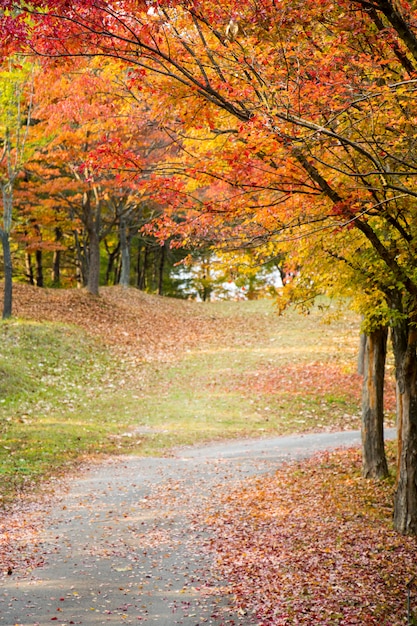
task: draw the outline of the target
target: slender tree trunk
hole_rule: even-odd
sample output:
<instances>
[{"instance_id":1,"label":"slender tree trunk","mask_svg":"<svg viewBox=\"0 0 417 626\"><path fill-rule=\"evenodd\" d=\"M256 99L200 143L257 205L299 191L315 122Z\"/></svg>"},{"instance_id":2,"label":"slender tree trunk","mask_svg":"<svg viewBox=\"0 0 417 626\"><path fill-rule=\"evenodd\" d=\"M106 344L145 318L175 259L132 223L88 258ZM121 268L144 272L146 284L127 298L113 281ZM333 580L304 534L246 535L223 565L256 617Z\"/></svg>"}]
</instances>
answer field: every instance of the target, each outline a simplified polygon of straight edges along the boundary
<instances>
[{"instance_id":1,"label":"slender tree trunk","mask_svg":"<svg viewBox=\"0 0 417 626\"><path fill-rule=\"evenodd\" d=\"M100 238L101 218L100 205L98 202L94 212L91 203L91 192L86 192L83 201L83 211L85 218L84 220L86 225L89 243L88 264L87 291L93 295L99 296L100 264Z\"/></svg>"},{"instance_id":2,"label":"slender tree trunk","mask_svg":"<svg viewBox=\"0 0 417 626\"><path fill-rule=\"evenodd\" d=\"M89 263L88 268L87 291L93 295L99 295L100 260L100 243L98 235L95 228L92 228L89 232Z\"/></svg>"},{"instance_id":3,"label":"slender tree trunk","mask_svg":"<svg viewBox=\"0 0 417 626\"><path fill-rule=\"evenodd\" d=\"M36 286L41 287L45 286L44 285L43 272L43 258L42 251L40 250L36 250L35 254L36 268Z\"/></svg>"},{"instance_id":4,"label":"slender tree trunk","mask_svg":"<svg viewBox=\"0 0 417 626\"><path fill-rule=\"evenodd\" d=\"M12 313L13 285L12 286L13 270L10 243L10 235L12 220L13 196L13 185L9 175L9 181L2 185L3 217L3 228L0 228L0 235L2 243L4 270L4 292L3 311L2 315L3 319L7 319L11 317ZM6 145L10 151L10 143L8 138L6 138Z\"/></svg>"},{"instance_id":5,"label":"slender tree trunk","mask_svg":"<svg viewBox=\"0 0 417 626\"><path fill-rule=\"evenodd\" d=\"M26 252L25 255L25 261L26 277L30 285L34 285L34 277L31 254Z\"/></svg>"},{"instance_id":6,"label":"slender tree trunk","mask_svg":"<svg viewBox=\"0 0 417 626\"><path fill-rule=\"evenodd\" d=\"M116 284L115 277L117 273L117 269L115 269L115 263L120 251L120 242L112 252L106 242L105 242L106 251L108 255L108 259L105 278L105 284L110 285L111 275L113 271L113 284Z\"/></svg>"},{"instance_id":7,"label":"slender tree trunk","mask_svg":"<svg viewBox=\"0 0 417 626\"><path fill-rule=\"evenodd\" d=\"M388 476L388 467L385 454L383 421L384 417L384 381L388 328L380 328L366 336L364 355L364 376L362 402L362 449L363 453L362 470L364 478L375 478L380 479Z\"/></svg>"},{"instance_id":8,"label":"slender tree trunk","mask_svg":"<svg viewBox=\"0 0 417 626\"><path fill-rule=\"evenodd\" d=\"M114 276L113 285L117 285L120 283L121 269L121 261L119 256L115 269Z\"/></svg>"},{"instance_id":9,"label":"slender tree trunk","mask_svg":"<svg viewBox=\"0 0 417 626\"><path fill-rule=\"evenodd\" d=\"M394 327L392 333L396 371L397 409L398 449L398 463L397 484L394 502L394 526L396 530L404 534L417 535L417 355L416 351L417 343L417 329L407 320Z\"/></svg>"},{"instance_id":10,"label":"slender tree trunk","mask_svg":"<svg viewBox=\"0 0 417 626\"><path fill-rule=\"evenodd\" d=\"M59 250L55 250L53 254L51 277L52 285L57 288L60 284L60 275L61 255L61 251Z\"/></svg>"},{"instance_id":11,"label":"slender tree trunk","mask_svg":"<svg viewBox=\"0 0 417 626\"><path fill-rule=\"evenodd\" d=\"M58 249L54 251L53 256L51 275L52 285L55 286L60 286L60 274L61 254L61 250ZM55 241L59 244L63 236L62 229L58 226L55 230Z\"/></svg>"},{"instance_id":12,"label":"slender tree trunk","mask_svg":"<svg viewBox=\"0 0 417 626\"><path fill-rule=\"evenodd\" d=\"M119 284L125 287L128 287L130 282L130 239L127 226L126 220L124 217L120 217L119 228L120 245L121 253L121 268L120 273Z\"/></svg>"},{"instance_id":13,"label":"slender tree trunk","mask_svg":"<svg viewBox=\"0 0 417 626\"><path fill-rule=\"evenodd\" d=\"M81 287L85 285L87 281L86 280L85 255L82 250L79 235L77 231L73 231L74 236L75 248L75 258L76 276L77 286Z\"/></svg>"},{"instance_id":14,"label":"slender tree trunk","mask_svg":"<svg viewBox=\"0 0 417 626\"><path fill-rule=\"evenodd\" d=\"M10 240L8 231L0 229L0 233L2 244L4 264L4 290L3 311L2 315L3 319L7 319L11 317L12 313L12 297L13 293L12 274L12 261L10 245Z\"/></svg>"}]
</instances>

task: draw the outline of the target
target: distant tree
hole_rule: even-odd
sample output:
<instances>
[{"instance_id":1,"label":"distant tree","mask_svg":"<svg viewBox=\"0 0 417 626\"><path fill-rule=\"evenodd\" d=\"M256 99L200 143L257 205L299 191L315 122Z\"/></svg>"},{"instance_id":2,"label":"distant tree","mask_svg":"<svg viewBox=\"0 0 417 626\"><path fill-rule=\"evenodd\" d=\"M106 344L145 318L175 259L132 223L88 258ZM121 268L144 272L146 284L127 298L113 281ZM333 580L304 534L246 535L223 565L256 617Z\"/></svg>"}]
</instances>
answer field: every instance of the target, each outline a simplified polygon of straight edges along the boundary
<instances>
[{"instance_id":1,"label":"distant tree","mask_svg":"<svg viewBox=\"0 0 417 626\"><path fill-rule=\"evenodd\" d=\"M13 267L10 242L10 238L12 226L14 199L14 191L17 179L28 156L28 135L31 118L32 108L33 66L17 57L10 57L4 61L0 70L0 176L1 198L3 209L3 217L0 229L0 237L2 243L5 285L4 289L3 318L9 318L12 314L12 285Z\"/></svg>"}]
</instances>

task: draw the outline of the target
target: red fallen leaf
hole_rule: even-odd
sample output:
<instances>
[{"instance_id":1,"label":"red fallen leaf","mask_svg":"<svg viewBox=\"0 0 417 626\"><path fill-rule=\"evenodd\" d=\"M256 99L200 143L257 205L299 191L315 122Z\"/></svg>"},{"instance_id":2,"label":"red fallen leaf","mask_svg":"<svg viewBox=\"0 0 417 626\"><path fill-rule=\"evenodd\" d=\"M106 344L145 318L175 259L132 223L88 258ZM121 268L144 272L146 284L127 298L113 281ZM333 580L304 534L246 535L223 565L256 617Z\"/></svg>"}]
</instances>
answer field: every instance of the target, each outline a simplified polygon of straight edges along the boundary
<instances>
[{"instance_id":1,"label":"red fallen leaf","mask_svg":"<svg viewBox=\"0 0 417 626\"><path fill-rule=\"evenodd\" d=\"M52 616L51 621L56 621L59 619L57 617L53 617Z\"/></svg>"}]
</instances>

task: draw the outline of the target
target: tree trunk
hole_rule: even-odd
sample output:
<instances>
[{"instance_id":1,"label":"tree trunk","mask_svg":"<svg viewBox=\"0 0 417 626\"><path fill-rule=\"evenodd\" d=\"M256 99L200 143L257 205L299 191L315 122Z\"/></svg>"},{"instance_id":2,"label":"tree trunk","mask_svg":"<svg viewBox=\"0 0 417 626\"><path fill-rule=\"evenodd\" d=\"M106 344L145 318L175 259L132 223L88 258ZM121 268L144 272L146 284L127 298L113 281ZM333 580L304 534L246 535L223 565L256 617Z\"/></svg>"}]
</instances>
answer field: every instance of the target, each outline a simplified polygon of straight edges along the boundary
<instances>
[{"instance_id":1,"label":"tree trunk","mask_svg":"<svg viewBox=\"0 0 417 626\"><path fill-rule=\"evenodd\" d=\"M394 502L394 526L397 531L406 534L417 535L417 384L417 356L416 352L417 340L417 331L410 323L410 319L395 326L392 332L396 372L397 410L398 445L398 463L397 484Z\"/></svg>"},{"instance_id":2,"label":"tree trunk","mask_svg":"<svg viewBox=\"0 0 417 626\"><path fill-rule=\"evenodd\" d=\"M101 214L100 205L98 202L94 211L91 205L91 191L84 194L83 203L83 208L84 220L87 230L89 246L88 251L88 265L87 290L90 294L99 296L100 266L100 242Z\"/></svg>"},{"instance_id":3,"label":"tree trunk","mask_svg":"<svg viewBox=\"0 0 417 626\"><path fill-rule=\"evenodd\" d=\"M52 268L51 273L51 277L52 285L57 288L60 284L60 273L61 255L61 251L59 250L55 250L53 254Z\"/></svg>"},{"instance_id":4,"label":"tree trunk","mask_svg":"<svg viewBox=\"0 0 417 626\"><path fill-rule=\"evenodd\" d=\"M35 254L36 266L36 286L41 287L45 286L44 285L43 274L43 258L42 251L40 250L36 250Z\"/></svg>"},{"instance_id":5,"label":"tree trunk","mask_svg":"<svg viewBox=\"0 0 417 626\"><path fill-rule=\"evenodd\" d=\"M92 228L89 232L89 262L88 269L87 290L90 294L98 296L99 294L100 261L100 243L98 235L95 228Z\"/></svg>"},{"instance_id":6,"label":"tree trunk","mask_svg":"<svg viewBox=\"0 0 417 626\"><path fill-rule=\"evenodd\" d=\"M53 256L51 275L52 285L56 287L60 285L60 274L61 254L61 250L58 249L54 251ZM62 240L63 234L61 227L55 227L55 240L58 244Z\"/></svg>"},{"instance_id":7,"label":"tree trunk","mask_svg":"<svg viewBox=\"0 0 417 626\"><path fill-rule=\"evenodd\" d=\"M32 258L30 253L26 253L25 256L25 261L26 277L30 285L34 285L34 276L32 262Z\"/></svg>"},{"instance_id":8,"label":"tree trunk","mask_svg":"<svg viewBox=\"0 0 417 626\"><path fill-rule=\"evenodd\" d=\"M357 373L362 376L365 374L365 356L367 340L367 337L365 333L361 333L360 338L359 346L359 350L357 364Z\"/></svg>"},{"instance_id":9,"label":"tree trunk","mask_svg":"<svg viewBox=\"0 0 417 626\"><path fill-rule=\"evenodd\" d=\"M113 284L115 284L115 276L117 273L117 267L115 270L115 263L120 251L120 243L118 243L114 250L111 251L108 245L104 239L105 248L108 255L108 259L106 272L105 279L105 284L109 286L111 279L111 275L113 271Z\"/></svg>"},{"instance_id":10,"label":"tree trunk","mask_svg":"<svg viewBox=\"0 0 417 626\"><path fill-rule=\"evenodd\" d=\"M384 417L384 381L388 328L380 328L366 336L363 361L364 367L364 376L362 398L362 450L363 454L362 467L362 473L365 478L375 478L380 479L388 476L388 467L385 454L383 421Z\"/></svg>"},{"instance_id":11,"label":"tree trunk","mask_svg":"<svg viewBox=\"0 0 417 626\"><path fill-rule=\"evenodd\" d=\"M2 318L7 319L11 317L12 313L12 295L13 291L12 278L12 262L10 246L10 240L8 231L0 229L0 233L2 244L4 264L4 294Z\"/></svg>"},{"instance_id":12,"label":"tree trunk","mask_svg":"<svg viewBox=\"0 0 417 626\"><path fill-rule=\"evenodd\" d=\"M12 313L12 306L13 288L12 281L13 269L10 244L10 236L12 220L13 196L13 186L10 176L8 182L2 185L3 215L3 228L0 228L0 235L2 243L4 270L4 292L3 311L2 315L3 319L7 319L11 317ZM6 146L9 151L10 149L9 133L6 128Z\"/></svg>"},{"instance_id":13,"label":"tree trunk","mask_svg":"<svg viewBox=\"0 0 417 626\"><path fill-rule=\"evenodd\" d=\"M85 253L83 253L82 247L80 242L80 238L78 233L75 229L73 232L74 236L75 248L75 265L76 271L75 276L77 284L79 288L85 285L87 281L87 270L85 260Z\"/></svg>"},{"instance_id":14,"label":"tree trunk","mask_svg":"<svg viewBox=\"0 0 417 626\"><path fill-rule=\"evenodd\" d=\"M121 255L121 268L120 273L119 284L125 287L128 287L130 282L130 239L127 226L126 220L124 217L120 217L119 228L119 232Z\"/></svg>"}]
</instances>

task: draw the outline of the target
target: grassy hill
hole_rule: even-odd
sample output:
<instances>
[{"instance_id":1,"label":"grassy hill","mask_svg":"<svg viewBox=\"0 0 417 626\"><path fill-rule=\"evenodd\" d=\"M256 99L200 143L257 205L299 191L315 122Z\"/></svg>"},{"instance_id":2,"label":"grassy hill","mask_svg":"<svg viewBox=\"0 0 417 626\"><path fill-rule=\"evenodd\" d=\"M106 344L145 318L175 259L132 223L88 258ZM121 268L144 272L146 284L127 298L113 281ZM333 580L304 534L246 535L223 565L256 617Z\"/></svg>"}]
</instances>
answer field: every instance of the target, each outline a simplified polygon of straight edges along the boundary
<instances>
[{"instance_id":1,"label":"grassy hill","mask_svg":"<svg viewBox=\"0 0 417 626\"><path fill-rule=\"evenodd\" d=\"M358 428L361 381L355 371L358 340L358 319L346 311L331 324L326 324L324 314L317 308L308 317L291 312L282 317L277 316L272 301L196 303L153 296L135 290L116 287L103 288L99 297L93 297L82 290L52 290L15 284L14 318L0 324L0 478L0 495L5 502L16 492L86 456L120 453L165 454L174 446L229 437L261 436L318 430Z\"/></svg>"}]
</instances>

